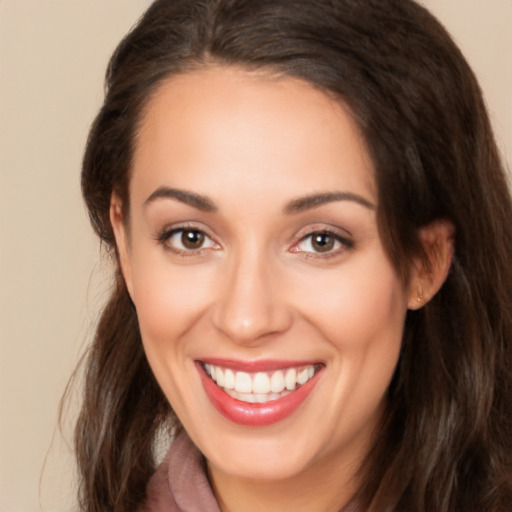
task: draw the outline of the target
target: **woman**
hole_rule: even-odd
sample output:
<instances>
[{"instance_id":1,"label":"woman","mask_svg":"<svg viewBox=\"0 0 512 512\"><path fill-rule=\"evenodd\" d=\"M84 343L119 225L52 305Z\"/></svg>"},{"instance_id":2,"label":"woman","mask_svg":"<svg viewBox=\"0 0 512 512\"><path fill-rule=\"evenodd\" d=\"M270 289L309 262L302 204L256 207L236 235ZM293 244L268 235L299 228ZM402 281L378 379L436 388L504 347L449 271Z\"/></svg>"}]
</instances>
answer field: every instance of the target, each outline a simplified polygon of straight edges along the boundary
<instances>
[{"instance_id":1,"label":"woman","mask_svg":"<svg viewBox=\"0 0 512 512\"><path fill-rule=\"evenodd\" d=\"M157 0L119 46L108 67L106 100L92 127L83 163L82 189L95 231L115 255L116 283L87 358L85 396L76 432L82 510L363 511L505 511L512 501L512 337L512 204L477 82L449 35L426 10L410 0L367 1L345 0ZM160 438L173 439L163 463L156 469L154 448Z\"/></svg>"}]
</instances>

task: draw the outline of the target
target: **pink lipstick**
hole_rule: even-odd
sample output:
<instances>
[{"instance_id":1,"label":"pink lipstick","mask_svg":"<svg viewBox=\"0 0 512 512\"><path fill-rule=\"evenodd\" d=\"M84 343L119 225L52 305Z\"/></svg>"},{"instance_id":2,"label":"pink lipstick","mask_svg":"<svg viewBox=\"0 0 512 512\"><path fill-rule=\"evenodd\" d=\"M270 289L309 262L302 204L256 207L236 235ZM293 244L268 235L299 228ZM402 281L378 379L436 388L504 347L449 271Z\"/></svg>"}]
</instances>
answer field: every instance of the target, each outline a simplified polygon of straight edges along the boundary
<instances>
[{"instance_id":1,"label":"pink lipstick","mask_svg":"<svg viewBox=\"0 0 512 512\"><path fill-rule=\"evenodd\" d=\"M266 426L280 421L293 414L306 399L318 381L319 376L324 366L316 362L302 361L272 361L244 362L233 360L210 359L195 362L206 394L218 412L234 423L247 426Z\"/></svg>"}]
</instances>

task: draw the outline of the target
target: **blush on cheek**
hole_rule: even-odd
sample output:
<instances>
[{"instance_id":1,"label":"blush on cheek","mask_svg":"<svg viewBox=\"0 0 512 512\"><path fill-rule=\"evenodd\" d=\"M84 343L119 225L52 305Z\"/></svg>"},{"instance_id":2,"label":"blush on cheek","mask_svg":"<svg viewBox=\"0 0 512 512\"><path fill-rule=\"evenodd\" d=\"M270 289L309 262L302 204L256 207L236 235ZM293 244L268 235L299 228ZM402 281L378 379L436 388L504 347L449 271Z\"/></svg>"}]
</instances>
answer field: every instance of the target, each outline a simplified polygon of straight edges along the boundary
<instances>
[{"instance_id":1,"label":"blush on cheek","mask_svg":"<svg viewBox=\"0 0 512 512\"><path fill-rule=\"evenodd\" d=\"M187 278L187 274L181 275L179 271L167 269L167 273L161 273L153 279L149 276L142 276L134 282L134 299L141 331L154 341L175 339L192 327L198 318L207 306L208 291L205 286L199 286L195 280ZM170 273L168 280L164 277Z\"/></svg>"},{"instance_id":2,"label":"blush on cheek","mask_svg":"<svg viewBox=\"0 0 512 512\"><path fill-rule=\"evenodd\" d=\"M395 366L401 346L406 309L403 304L404 300L402 291L397 284L391 284L386 288L386 278L383 277L384 282L380 293L375 293L375 285L371 294L370 286L349 286L345 292L341 286L337 297L330 300L317 298L309 303L315 306L315 319L323 319L317 323L321 325L323 336L341 352L344 362L359 360L360 365L365 366L364 360L368 358L374 360L377 367L384 363L391 368ZM374 378L371 374L367 376L371 383Z\"/></svg>"}]
</instances>

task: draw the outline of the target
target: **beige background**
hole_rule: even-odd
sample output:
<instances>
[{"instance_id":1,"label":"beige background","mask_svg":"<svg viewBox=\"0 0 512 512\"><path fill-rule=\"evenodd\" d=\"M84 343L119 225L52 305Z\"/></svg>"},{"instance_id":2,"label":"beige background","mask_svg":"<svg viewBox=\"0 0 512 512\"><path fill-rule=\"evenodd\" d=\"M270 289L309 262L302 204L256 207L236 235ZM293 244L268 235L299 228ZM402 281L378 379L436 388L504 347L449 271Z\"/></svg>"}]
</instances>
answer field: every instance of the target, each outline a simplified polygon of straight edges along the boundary
<instances>
[{"instance_id":1,"label":"beige background","mask_svg":"<svg viewBox=\"0 0 512 512\"><path fill-rule=\"evenodd\" d=\"M90 230L79 192L80 160L88 127L101 100L103 74L109 55L120 38L142 12L148 0L0 0L0 307L0 512L68 511L72 509L74 487L72 463L67 446L56 429L57 406L68 378L85 343L90 339L98 309L108 285L108 266L99 264L99 247ZM476 71L484 89L502 150L512 162L512 30L512 0L425 0L425 4L440 17L459 43ZM39 479L46 458L45 470Z\"/></svg>"}]
</instances>

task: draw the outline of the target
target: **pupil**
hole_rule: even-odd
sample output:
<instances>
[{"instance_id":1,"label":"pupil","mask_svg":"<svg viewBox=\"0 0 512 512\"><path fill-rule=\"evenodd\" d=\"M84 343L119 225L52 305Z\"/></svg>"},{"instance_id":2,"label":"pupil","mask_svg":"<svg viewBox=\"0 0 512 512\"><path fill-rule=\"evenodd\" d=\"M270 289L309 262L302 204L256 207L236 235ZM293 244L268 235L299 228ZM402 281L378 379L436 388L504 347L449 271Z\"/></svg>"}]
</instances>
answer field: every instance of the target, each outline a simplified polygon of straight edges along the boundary
<instances>
[{"instance_id":1,"label":"pupil","mask_svg":"<svg viewBox=\"0 0 512 512\"><path fill-rule=\"evenodd\" d=\"M183 231L182 238L182 242L183 246L189 249L196 249L202 246L204 239L204 234L199 231L195 230L191 230L187 231Z\"/></svg>"},{"instance_id":2,"label":"pupil","mask_svg":"<svg viewBox=\"0 0 512 512\"><path fill-rule=\"evenodd\" d=\"M323 233L315 235L313 239L312 244L314 248L317 252L326 252L332 250L334 246L334 241L333 237L328 234Z\"/></svg>"}]
</instances>

